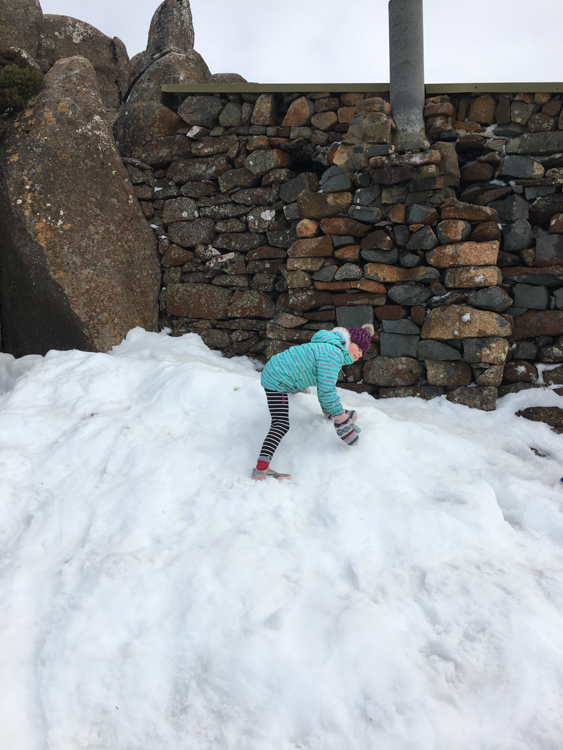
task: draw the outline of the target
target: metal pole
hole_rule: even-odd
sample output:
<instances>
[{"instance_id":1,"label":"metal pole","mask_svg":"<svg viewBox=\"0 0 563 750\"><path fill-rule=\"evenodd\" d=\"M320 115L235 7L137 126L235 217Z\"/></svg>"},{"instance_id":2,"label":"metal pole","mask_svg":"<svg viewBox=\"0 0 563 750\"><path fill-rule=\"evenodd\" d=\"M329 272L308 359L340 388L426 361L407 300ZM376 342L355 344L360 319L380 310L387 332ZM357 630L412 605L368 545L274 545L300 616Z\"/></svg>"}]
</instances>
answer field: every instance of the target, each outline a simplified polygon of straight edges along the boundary
<instances>
[{"instance_id":1,"label":"metal pole","mask_svg":"<svg viewBox=\"0 0 563 750\"><path fill-rule=\"evenodd\" d=\"M389 0L390 67L390 101L393 117L397 128L393 138L396 148L400 151L427 149L429 144L426 138L423 114L425 98L423 21L423 0Z\"/></svg>"}]
</instances>

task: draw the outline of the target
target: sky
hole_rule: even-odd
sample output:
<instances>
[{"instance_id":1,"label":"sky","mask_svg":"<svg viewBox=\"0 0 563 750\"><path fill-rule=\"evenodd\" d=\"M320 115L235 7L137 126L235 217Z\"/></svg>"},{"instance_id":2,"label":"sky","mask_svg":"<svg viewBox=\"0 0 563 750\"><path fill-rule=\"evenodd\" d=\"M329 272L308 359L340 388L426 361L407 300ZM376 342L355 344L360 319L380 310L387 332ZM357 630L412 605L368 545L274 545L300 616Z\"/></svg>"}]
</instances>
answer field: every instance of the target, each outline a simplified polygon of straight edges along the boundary
<instances>
[{"instance_id":1,"label":"sky","mask_svg":"<svg viewBox=\"0 0 563 750\"><path fill-rule=\"evenodd\" d=\"M286 0L281 4L266 3L261 0L191 0L195 32L195 48L204 58L212 73L238 73L250 81L261 83L356 82L384 83L389 81L387 0L357 0L348 8L338 0ZM561 0L498 0L494 3L468 3L463 0L424 0L425 46L425 75L427 83L528 82L563 82L563 58L560 45L563 11ZM67 15L88 22L109 36L117 36L126 44L130 57L145 49L151 18L159 3L155 0L40 0L44 13Z\"/></svg>"}]
</instances>

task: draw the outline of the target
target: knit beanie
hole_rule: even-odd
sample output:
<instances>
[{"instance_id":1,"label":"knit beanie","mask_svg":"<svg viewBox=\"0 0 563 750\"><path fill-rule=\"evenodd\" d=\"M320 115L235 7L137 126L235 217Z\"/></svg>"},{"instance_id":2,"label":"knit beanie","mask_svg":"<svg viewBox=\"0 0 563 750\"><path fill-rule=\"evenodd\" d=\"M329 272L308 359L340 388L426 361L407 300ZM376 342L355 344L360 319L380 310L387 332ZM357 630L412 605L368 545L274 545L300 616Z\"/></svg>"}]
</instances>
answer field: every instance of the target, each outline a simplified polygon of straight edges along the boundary
<instances>
[{"instance_id":1,"label":"knit beanie","mask_svg":"<svg viewBox=\"0 0 563 750\"><path fill-rule=\"evenodd\" d=\"M350 335L351 343L355 343L362 351L362 356L365 355L369 348L374 332L374 327L370 324L366 324L359 328L349 328L347 329Z\"/></svg>"}]
</instances>

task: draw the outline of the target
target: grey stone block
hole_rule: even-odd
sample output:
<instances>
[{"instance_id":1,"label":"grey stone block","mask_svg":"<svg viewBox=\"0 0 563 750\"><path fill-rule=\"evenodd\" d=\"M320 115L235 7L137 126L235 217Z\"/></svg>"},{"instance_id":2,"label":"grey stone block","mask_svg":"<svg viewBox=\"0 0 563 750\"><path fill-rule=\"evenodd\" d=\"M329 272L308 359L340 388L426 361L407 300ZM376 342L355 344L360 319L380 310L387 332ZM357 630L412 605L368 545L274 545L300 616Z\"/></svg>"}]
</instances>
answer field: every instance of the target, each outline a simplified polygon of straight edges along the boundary
<instances>
[{"instance_id":1,"label":"grey stone block","mask_svg":"<svg viewBox=\"0 0 563 750\"><path fill-rule=\"evenodd\" d=\"M391 300L400 305L413 306L424 304L432 295L430 291L424 286L417 284L400 284L390 288L388 294Z\"/></svg>"},{"instance_id":2,"label":"grey stone block","mask_svg":"<svg viewBox=\"0 0 563 750\"><path fill-rule=\"evenodd\" d=\"M546 260L551 261L563 259L563 235L553 234L548 235L542 235L537 238L536 245L536 259L541 260Z\"/></svg>"},{"instance_id":3,"label":"grey stone block","mask_svg":"<svg viewBox=\"0 0 563 750\"><path fill-rule=\"evenodd\" d=\"M428 251L435 249L439 244L435 234L430 226L424 226L411 235L411 236L406 246L407 251L415 251L419 250Z\"/></svg>"},{"instance_id":4,"label":"grey stone block","mask_svg":"<svg viewBox=\"0 0 563 750\"><path fill-rule=\"evenodd\" d=\"M513 301L509 294L498 286L493 286L478 291L468 299L468 304L476 309L487 310L499 313L503 312L513 305Z\"/></svg>"},{"instance_id":5,"label":"grey stone block","mask_svg":"<svg viewBox=\"0 0 563 750\"><path fill-rule=\"evenodd\" d=\"M398 261L399 253L397 247L390 250L361 250L361 257L367 261L381 263L388 265L393 265Z\"/></svg>"},{"instance_id":6,"label":"grey stone block","mask_svg":"<svg viewBox=\"0 0 563 750\"><path fill-rule=\"evenodd\" d=\"M511 345L509 350L513 359L520 359L530 361L535 360L539 349L535 343L529 342L516 342Z\"/></svg>"},{"instance_id":7,"label":"grey stone block","mask_svg":"<svg viewBox=\"0 0 563 750\"><path fill-rule=\"evenodd\" d=\"M499 223L514 222L520 219L528 219L529 215L529 205L520 195L511 195L504 199L491 202L488 206L497 211Z\"/></svg>"},{"instance_id":8,"label":"grey stone block","mask_svg":"<svg viewBox=\"0 0 563 750\"><path fill-rule=\"evenodd\" d=\"M386 320L382 321L382 331L386 333L409 335L420 335L420 328L413 322L407 319L401 319L399 320Z\"/></svg>"},{"instance_id":9,"label":"grey stone block","mask_svg":"<svg viewBox=\"0 0 563 750\"><path fill-rule=\"evenodd\" d=\"M416 335L406 335L391 333L381 333L380 340L380 353L382 356L397 357L411 357L416 358L417 354L418 344L420 340L420 336Z\"/></svg>"},{"instance_id":10,"label":"grey stone block","mask_svg":"<svg viewBox=\"0 0 563 750\"><path fill-rule=\"evenodd\" d=\"M504 252L517 252L533 246L531 224L525 219L519 219L513 223L506 224L502 227L503 245Z\"/></svg>"},{"instance_id":11,"label":"grey stone block","mask_svg":"<svg viewBox=\"0 0 563 750\"><path fill-rule=\"evenodd\" d=\"M403 225L396 225L393 230L395 238L396 244L400 247L406 247L410 236L410 232L407 226Z\"/></svg>"},{"instance_id":12,"label":"grey stone block","mask_svg":"<svg viewBox=\"0 0 563 750\"><path fill-rule=\"evenodd\" d=\"M306 176L305 174L302 174L280 185L280 198L287 203L292 203L296 201L299 194L303 191L312 189L310 176Z\"/></svg>"},{"instance_id":13,"label":"grey stone block","mask_svg":"<svg viewBox=\"0 0 563 750\"><path fill-rule=\"evenodd\" d=\"M420 341L418 345L418 359L421 360L448 361L456 361L462 359L461 353L456 349L441 342L428 340Z\"/></svg>"},{"instance_id":14,"label":"grey stone block","mask_svg":"<svg viewBox=\"0 0 563 750\"><path fill-rule=\"evenodd\" d=\"M554 295L554 300L556 309L563 310L563 288L560 288L555 291L553 297Z\"/></svg>"},{"instance_id":15,"label":"grey stone block","mask_svg":"<svg viewBox=\"0 0 563 750\"><path fill-rule=\"evenodd\" d=\"M563 131L557 132L550 132L531 134L524 134L508 142L506 146L506 150L507 154L538 154L538 155L559 153L563 151Z\"/></svg>"},{"instance_id":16,"label":"grey stone block","mask_svg":"<svg viewBox=\"0 0 563 750\"><path fill-rule=\"evenodd\" d=\"M348 211L348 215L353 219L361 222L372 223L377 223L382 218L382 211L376 207L367 207L352 205Z\"/></svg>"},{"instance_id":17,"label":"grey stone block","mask_svg":"<svg viewBox=\"0 0 563 750\"><path fill-rule=\"evenodd\" d=\"M365 324L369 324L373 325L374 321L374 314L372 305L351 305L349 306L339 306L336 310L336 318L338 326L347 327L361 327Z\"/></svg>"},{"instance_id":18,"label":"grey stone block","mask_svg":"<svg viewBox=\"0 0 563 750\"><path fill-rule=\"evenodd\" d=\"M517 155L507 156L502 165L502 178L519 179L523 179L536 177L538 165L534 160L528 156Z\"/></svg>"},{"instance_id":19,"label":"grey stone block","mask_svg":"<svg viewBox=\"0 0 563 750\"><path fill-rule=\"evenodd\" d=\"M379 185L374 185L374 186L363 188L356 190L353 200L354 204L361 206L368 206L375 200L379 197L381 193L381 189Z\"/></svg>"},{"instance_id":20,"label":"grey stone block","mask_svg":"<svg viewBox=\"0 0 563 750\"><path fill-rule=\"evenodd\" d=\"M413 204L408 211L408 224L416 224L421 222L429 216L436 213L436 209L434 206L423 204Z\"/></svg>"},{"instance_id":21,"label":"grey stone block","mask_svg":"<svg viewBox=\"0 0 563 750\"><path fill-rule=\"evenodd\" d=\"M399 260L401 266L405 268L413 268L420 265L421 261L420 257L411 253L406 252L401 254Z\"/></svg>"},{"instance_id":22,"label":"grey stone block","mask_svg":"<svg viewBox=\"0 0 563 750\"><path fill-rule=\"evenodd\" d=\"M549 294L546 286L535 286L524 284L516 284L513 289L514 297L514 306L529 309L543 310L548 308L549 302Z\"/></svg>"},{"instance_id":23,"label":"grey stone block","mask_svg":"<svg viewBox=\"0 0 563 750\"><path fill-rule=\"evenodd\" d=\"M332 166L324 172L320 180L320 188L326 193L345 191L350 190L352 182L350 172L346 169L336 166Z\"/></svg>"},{"instance_id":24,"label":"grey stone block","mask_svg":"<svg viewBox=\"0 0 563 750\"><path fill-rule=\"evenodd\" d=\"M482 362L479 356L479 352L485 347L491 347L503 339L495 337L483 337L481 338L472 338L463 340L463 358L466 362L475 363Z\"/></svg>"},{"instance_id":25,"label":"grey stone block","mask_svg":"<svg viewBox=\"0 0 563 750\"><path fill-rule=\"evenodd\" d=\"M335 281L355 280L359 279L363 277L363 269L360 267L352 263L347 263L340 267L334 277Z\"/></svg>"},{"instance_id":26,"label":"grey stone block","mask_svg":"<svg viewBox=\"0 0 563 750\"><path fill-rule=\"evenodd\" d=\"M332 235L333 244L336 249L341 247L345 247L350 245L354 245L356 242L353 236L349 236L341 235L343 236Z\"/></svg>"},{"instance_id":27,"label":"grey stone block","mask_svg":"<svg viewBox=\"0 0 563 750\"><path fill-rule=\"evenodd\" d=\"M524 193L526 200L531 201L543 196L551 195L555 193L555 187L547 186L534 186L530 187L525 187Z\"/></svg>"},{"instance_id":28,"label":"grey stone block","mask_svg":"<svg viewBox=\"0 0 563 750\"><path fill-rule=\"evenodd\" d=\"M335 265L331 266L327 266L316 272L311 276L315 281L328 282L332 281L337 270L338 270L338 266Z\"/></svg>"}]
</instances>

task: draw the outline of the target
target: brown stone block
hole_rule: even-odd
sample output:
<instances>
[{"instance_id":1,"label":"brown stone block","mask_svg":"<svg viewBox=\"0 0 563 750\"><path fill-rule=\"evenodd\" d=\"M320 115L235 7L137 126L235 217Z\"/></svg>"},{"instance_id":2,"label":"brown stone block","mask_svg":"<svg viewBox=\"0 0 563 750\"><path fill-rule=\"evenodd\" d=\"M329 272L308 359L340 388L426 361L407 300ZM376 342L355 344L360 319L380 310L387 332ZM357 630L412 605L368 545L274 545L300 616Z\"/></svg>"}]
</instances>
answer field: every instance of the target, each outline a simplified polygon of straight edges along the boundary
<instances>
[{"instance_id":1,"label":"brown stone block","mask_svg":"<svg viewBox=\"0 0 563 750\"><path fill-rule=\"evenodd\" d=\"M462 267L448 268L445 273L444 282L446 287L452 289L459 288L463 289L495 286L502 282L502 276L500 270L497 266L470 266Z\"/></svg>"},{"instance_id":2,"label":"brown stone block","mask_svg":"<svg viewBox=\"0 0 563 750\"><path fill-rule=\"evenodd\" d=\"M166 300L167 314L187 318L199 318L207 320L215 320L227 317L227 310L233 293L228 290L206 284L173 284L166 287Z\"/></svg>"},{"instance_id":3,"label":"brown stone block","mask_svg":"<svg viewBox=\"0 0 563 750\"><path fill-rule=\"evenodd\" d=\"M394 206L389 210L388 215L389 220L395 223L404 224L406 223L406 214L407 204L400 204Z\"/></svg>"},{"instance_id":4,"label":"brown stone block","mask_svg":"<svg viewBox=\"0 0 563 750\"><path fill-rule=\"evenodd\" d=\"M312 116L315 114L315 106L313 102L304 96L292 102L282 123L282 126L289 127L293 127L306 126L310 124Z\"/></svg>"},{"instance_id":5,"label":"brown stone block","mask_svg":"<svg viewBox=\"0 0 563 750\"><path fill-rule=\"evenodd\" d=\"M334 249L330 235L324 235L326 236L298 240L292 244L288 251L288 257L292 258L303 257L328 257L333 255Z\"/></svg>"},{"instance_id":6,"label":"brown stone block","mask_svg":"<svg viewBox=\"0 0 563 750\"><path fill-rule=\"evenodd\" d=\"M375 280L384 283L393 283L407 281L434 281L439 275L435 269L431 269L424 267L420 267L409 269L378 263L367 263L364 269L366 276L371 277Z\"/></svg>"},{"instance_id":7,"label":"brown stone block","mask_svg":"<svg viewBox=\"0 0 563 750\"><path fill-rule=\"evenodd\" d=\"M375 310L375 314L378 319L382 321L385 320L398 320L406 316L406 309L399 305L384 305Z\"/></svg>"},{"instance_id":8,"label":"brown stone block","mask_svg":"<svg viewBox=\"0 0 563 750\"><path fill-rule=\"evenodd\" d=\"M544 371L543 376L544 382L548 385L559 385L563 384L563 366L559 366L551 370Z\"/></svg>"},{"instance_id":9,"label":"brown stone block","mask_svg":"<svg viewBox=\"0 0 563 750\"><path fill-rule=\"evenodd\" d=\"M497 387L501 385L503 379L504 367L503 365L493 365L489 367L477 377L475 381L478 386L490 386Z\"/></svg>"},{"instance_id":10,"label":"brown stone block","mask_svg":"<svg viewBox=\"0 0 563 750\"><path fill-rule=\"evenodd\" d=\"M362 250L370 250L374 249L389 250L393 249L393 241L390 236L386 234L383 230L378 230L375 232L371 233L363 238L361 241L360 246Z\"/></svg>"},{"instance_id":11,"label":"brown stone block","mask_svg":"<svg viewBox=\"0 0 563 750\"><path fill-rule=\"evenodd\" d=\"M312 126L318 129L323 131L327 131L333 128L333 126L337 124L338 118L335 112L323 112L314 115L311 119Z\"/></svg>"},{"instance_id":12,"label":"brown stone block","mask_svg":"<svg viewBox=\"0 0 563 750\"><path fill-rule=\"evenodd\" d=\"M559 99L553 99L542 107L542 113L543 113L551 117L558 117L561 111L563 102Z\"/></svg>"},{"instance_id":13,"label":"brown stone block","mask_svg":"<svg viewBox=\"0 0 563 750\"><path fill-rule=\"evenodd\" d=\"M264 246L263 246L249 250L246 255L246 261L259 261L269 259L275 259L284 258L287 256L287 252L283 248Z\"/></svg>"},{"instance_id":14,"label":"brown stone block","mask_svg":"<svg viewBox=\"0 0 563 750\"><path fill-rule=\"evenodd\" d=\"M443 102L441 103L434 103L426 105L424 109L424 117L427 118L438 116L446 116L454 118L457 118L457 111L453 104L449 102Z\"/></svg>"},{"instance_id":15,"label":"brown stone block","mask_svg":"<svg viewBox=\"0 0 563 750\"><path fill-rule=\"evenodd\" d=\"M319 230L319 222L309 219L302 219L298 224L296 228L296 233L299 238L311 238L316 236Z\"/></svg>"},{"instance_id":16,"label":"brown stone block","mask_svg":"<svg viewBox=\"0 0 563 750\"><path fill-rule=\"evenodd\" d=\"M338 119L339 123L344 124L349 124L354 117L357 113L355 107L343 107L338 110Z\"/></svg>"},{"instance_id":17,"label":"brown stone block","mask_svg":"<svg viewBox=\"0 0 563 750\"><path fill-rule=\"evenodd\" d=\"M498 394L497 388L490 386L479 386L477 387L467 387L457 388L447 393L446 399L453 403L485 411L495 411Z\"/></svg>"},{"instance_id":18,"label":"brown stone block","mask_svg":"<svg viewBox=\"0 0 563 750\"><path fill-rule=\"evenodd\" d=\"M541 336L558 336L563 334L563 312L554 310L545 311L543 310L529 310L514 319L514 330L511 339L514 341ZM536 269L526 269L527 272ZM537 269L541 271L545 271L545 269Z\"/></svg>"},{"instance_id":19,"label":"brown stone block","mask_svg":"<svg viewBox=\"0 0 563 750\"><path fill-rule=\"evenodd\" d=\"M310 289L293 289L289 291L289 306L294 309L300 311L306 311L312 308L333 304L331 295L327 292Z\"/></svg>"},{"instance_id":20,"label":"brown stone block","mask_svg":"<svg viewBox=\"0 0 563 750\"><path fill-rule=\"evenodd\" d=\"M308 273L302 270L295 271L288 271L286 277L288 289L301 288L310 288L313 284L312 279Z\"/></svg>"},{"instance_id":21,"label":"brown stone block","mask_svg":"<svg viewBox=\"0 0 563 750\"><path fill-rule=\"evenodd\" d=\"M391 112L391 108L389 103L380 97L371 96L359 101L355 104L356 113L370 113L374 112L379 113L383 113L389 115Z\"/></svg>"},{"instance_id":22,"label":"brown stone block","mask_svg":"<svg viewBox=\"0 0 563 750\"><path fill-rule=\"evenodd\" d=\"M496 221L486 221L478 224L473 229L471 236L471 241L478 242L500 242L501 236L501 231Z\"/></svg>"},{"instance_id":23,"label":"brown stone block","mask_svg":"<svg viewBox=\"0 0 563 750\"><path fill-rule=\"evenodd\" d=\"M498 258L499 246L499 242L486 242L480 243L468 241L468 242L448 244L440 246L433 250L426 253L426 259L428 264L436 268L446 269L455 266L476 266L495 265Z\"/></svg>"},{"instance_id":24,"label":"brown stone block","mask_svg":"<svg viewBox=\"0 0 563 750\"><path fill-rule=\"evenodd\" d=\"M272 318L275 313L275 305L273 301L262 292L253 290L235 291L228 308L227 314L229 318Z\"/></svg>"},{"instance_id":25,"label":"brown stone block","mask_svg":"<svg viewBox=\"0 0 563 750\"><path fill-rule=\"evenodd\" d=\"M438 226L439 231L449 239L451 243L457 243L462 242L467 229L467 223L460 220L446 220L441 222Z\"/></svg>"},{"instance_id":26,"label":"brown stone block","mask_svg":"<svg viewBox=\"0 0 563 750\"><path fill-rule=\"evenodd\" d=\"M315 281L314 285L317 290L326 291L343 291L351 288L351 281L329 282L325 282Z\"/></svg>"},{"instance_id":27,"label":"brown stone block","mask_svg":"<svg viewBox=\"0 0 563 750\"><path fill-rule=\"evenodd\" d=\"M560 430L563 428L563 409L556 407L529 407L516 413L516 415L523 417L532 421L537 421L542 422Z\"/></svg>"},{"instance_id":28,"label":"brown stone block","mask_svg":"<svg viewBox=\"0 0 563 750\"><path fill-rule=\"evenodd\" d=\"M463 167L461 171L461 179L462 183L470 185L473 184L485 182L489 182L494 176L494 167L487 163L478 163L480 162Z\"/></svg>"},{"instance_id":29,"label":"brown stone block","mask_svg":"<svg viewBox=\"0 0 563 750\"><path fill-rule=\"evenodd\" d=\"M326 259L322 257L302 257L300 258L288 258L287 263L287 271L303 271L314 272L323 268ZM248 272L252 272L250 268Z\"/></svg>"},{"instance_id":30,"label":"brown stone block","mask_svg":"<svg viewBox=\"0 0 563 750\"><path fill-rule=\"evenodd\" d=\"M495 122L495 112L497 105L496 99L492 96L487 94L479 97L472 101L468 114L468 120L487 125L491 124Z\"/></svg>"},{"instance_id":31,"label":"brown stone block","mask_svg":"<svg viewBox=\"0 0 563 750\"><path fill-rule=\"evenodd\" d=\"M498 215L497 211L491 208L483 206L483 207L461 202L454 199L451 199L440 206L441 215L441 219L460 219L475 222L493 221L498 222Z\"/></svg>"},{"instance_id":32,"label":"brown stone block","mask_svg":"<svg viewBox=\"0 0 563 750\"><path fill-rule=\"evenodd\" d=\"M328 98L316 99L315 102L315 113L334 112L338 110L341 106L341 101L339 97L326 97Z\"/></svg>"},{"instance_id":33,"label":"brown stone block","mask_svg":"<svg viewBox=\"0 0 563 750\"><path fill-rule=\"evenodd\" d=\"M510 360L506 365L504 371L504 382L509 383L516 383L520 382L533 383L537 382L538 378L538 372L536 367L527 361L521 360Z\"/></svg>"},{"instance_id":34,"label":"brown stone block","mask_svg":"<svg viewBox=\"0 0 563 750\"><path fill-rule=\"evenodd\" d=\"M340 213L346 213L352 202L350 193L346 192L327 194L316 193L309 191L304 191L297 197L297 205L300 219L309 219L320 220L334 216Z\"/></svg>"},{"instance_id":35,"label":"brown stone block","mask_svg":"<svg viewBox=\"0 0 563 750\"><path fill-rule=\"evenodd\" d=\"M553 216L550 222L549 229L550 233L563 233L563 213L558 213Z\"/></svg>"},{"instance_id":36,"label":"brown stone block","mask_svg":"<svg viewBox=\"0 0 563 750\"><path fill-rule=\"evenodd\" d=\"M229 192L236 188L249 188L258 184L260 180L260 176L254 174L244 167L231 170L220 175L218 181L221 192L224 193Z\"/></svg>"},{"instance_id":37,"label":"brown stone block","mask_svg":"<svg viewBox=\"0 0 563 750\"><path fill-rule=\"evenodd\" d=\"M340 99L344 107L354 108L357 102L364 99L364 94L358 93L345 93L340 96Z\"/></svg>"},{"instance_id":38,"label":"brown stone block","mask_svg":"<svg viewBox=\"0 0 563 750\"><path fill-rule=\"evenodd\" d=\"M457 339L491 337L507 337L511 335L512 328L509 322L502 316L492 312L477 310L471 307L463 305L451 305L437 308L431 311L422 328L421 339L452 340Z\"/></svg>"},{"instance_id":39,"label":"brown stone block","mask_svg":"<svg viewBox=\"0 0 563 750\"><path fill-rule=\"evenodd\" d=\"M386 294L374 294L358 292L354 294L332 294L332 302L336 307L345 306L362 305L381 306L386 304L387 299ZM374 340L378 340L379 332L376 331L374 335Z\"/></svg>"},{"instance_id":40,"label":"brown stone block","mask_svg":"<svg viewBox=\"0 0 563 750\"><path fill-rule=\"evenodd\" d=\"M321 221L320 226L321 230L327 235L332 235L343 236L350 235L360 237L364 237L364 236L368 230L367 226L355 220L347 218L336 217L334 218L326 218Z\"/></svg>"},{"instance_id":41,"label":"brown stone block","mask_svg":"<svg viewBox=\"0 0 563 750\"><path fill-rule=\"evenodd\" d=\"M277 107L275 97L273 94L261 94L258 98L254 106L251 122L253 125L272 126L277 124Z\"/></svg>"},{"instance_id":42,"label":"brown stone block","mask_svg":"<svg viewBox=\"0 0 563 750\"><path fill-rule=\"evenodd\" d=\"M165 267L173 267L183 265L186 263L194 260L195 256L194 252L183 248L173 243L165 253L162 259L162 265Z\"/></svg>"},{"instance_id":43,"label":"brown stone block","mask_svg":"<svg viewBox=\"0 0 563 750\"><path fill-rule=\"evenodd\" d=\"M334 251L334 256L339 259L349 262L356 262L359 260L360 248L358 245L350 245L352 246L347 246Z\"/></svg>"},{"instance_id":44,"label":"brown stone block","mask_svg":"<svg viewBox=\"0 0 563 750\"><path fill-rule=\"evenodd\" d=\"M364 366L364 381L370 384L387 387L408 386L414 385L424 376L425 370L424 365L416 359L405 357L391 357L379 356L367 361Z\"/></svg>"},{"instance_id":45,"label":"brown stone block","mask_svg":"<svg viewBox=\"0 0 563 750\"><path fill-rule=\"evenodd\" d=\"M467 386L471 383L472 377L472 372L471 368L467 363L458 361L442 361L426 360L425 363L427 371L427 376L428 384L433 386L448 387L454 386L459 387Z\"/></svg>"},{"instance_id":46,"label":"brown stone block","mask_svg":"<svg viewBox=\"0 0 563 750\"><path fill-rule=\"evenodd\" d=\"M484 132L485 129L477 123L471 122L463 122L455 121L454 128L459 131L459 130L464 131L468 133L475 133Z\"/></svg>"},{"instance_id":47,"label":"brown stone block","mask_svg":"<svg viewBox=\"0 0 563 750\"><path fill-rule=\"evenodd\" d=\"M249 138L245 145L247 152L251 153L256 150L266 150L272 148L272 145L269 138L263 135L260 135Z\"/></svg>"},{"instance_id":48,"label":"brown stone block","mask_svg":"<svg viewBox=\"0 0 563 750\"><path fill-rule=\"evenodd\" d=\"M426 317L427 310L424 305L418 305L412 307L410 312L412 321L420 327L422 326Z\"/></svg>"},{"instance_id":49,"label":"brown stone block","mask_svg":"<svg viewBox=\"0 0 563 750\"><path fill-rule=\"evenodd\" d=\"M378 282L368 279L360 279L358 280L354 280L349 282L352 289L357 289L368 292L376 294L386 295L386 289L384 285Z\"/></svg>"}]
</instances>

